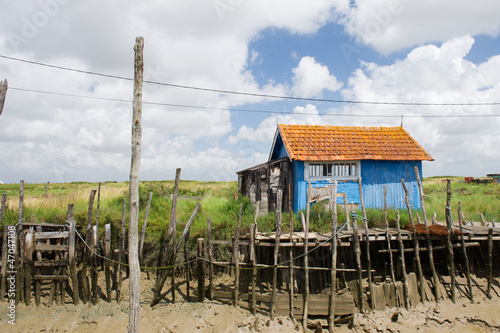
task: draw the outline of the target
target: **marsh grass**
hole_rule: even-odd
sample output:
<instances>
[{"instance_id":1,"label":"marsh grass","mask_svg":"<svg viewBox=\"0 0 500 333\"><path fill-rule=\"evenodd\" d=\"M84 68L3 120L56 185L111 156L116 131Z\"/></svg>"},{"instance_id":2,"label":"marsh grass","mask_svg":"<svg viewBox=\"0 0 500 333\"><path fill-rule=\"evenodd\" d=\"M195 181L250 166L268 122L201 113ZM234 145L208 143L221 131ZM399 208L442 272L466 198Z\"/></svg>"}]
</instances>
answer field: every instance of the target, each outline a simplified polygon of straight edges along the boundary
<instances>
[{"instance_id":1,"label":"marsh grass","mask_svg":"<svg viewBox=\"0 0 500 333\"><path fill-rule=\"evenodd\" d=\"M179 196L177 208L178 233L179 237L199 200L201 207L192 225L190 236L193 247L197 237L206 237L207 218L212 220L212 239L231 239L238 219L239 207L243 205L241 234L249 232L249 225L255 221L254 209L248 198L237 195L237 182L215 182L181 181L179 185ZM65 224L68 204L73 203L75 218L79 227L83 229L86 225L89 195L92 189L97 189L98 183L73 182L73 183L50 184L48 194L45 193L46 184L25 184L24 209L24 220L31 222L47 222ZM489 221L500 221L500 185L489 184L485 185L465 184L461 178L454 178L452 185L452 211L454 220L457 221L458 200L462 202L462 210L467 220L480 221L480 212ZM142 228L149 192L154 191L149 214L145 248L154 248L164 237L170 218L174 181L143 181L140 185L140 205L139 228ZM105 182L101 187L100 216L101 234L105 223L111 223L115 241L121 226L123 198L128 199L128 183ZM446 182L442 182L440 178L429 178L424 180L425 201L427 209L427 219L431 219L433 212L437 213L438 220L443 221L446 201ZM4 215L4 224L15 224L18 220L19 198L19 184L0 184L0 192L8 195L7 208ZM326 233L331 232L331 213L319 205L314 205L311 210L310 221L310 231ZM276 217L274 212L257 218L259 232L269 232L275 230ZM366 209L370 227L385 228L384 215L382 210ZM295 230L302 230L300 214L291 214ZM283 232L289 232L290 214L282 214ZM388 212L388 220L391 227L395 226L397 212L391 208ZM407 210L400 210L400 223L402 227L409 222ZM339 208L338 222L341 226L347 218ZM417 213L421 215L421 211L413 211L415 222ZM94 203L94 224L96 206ZM358 210L357 215L363 215Z\"/></svg>"}]
</instances>

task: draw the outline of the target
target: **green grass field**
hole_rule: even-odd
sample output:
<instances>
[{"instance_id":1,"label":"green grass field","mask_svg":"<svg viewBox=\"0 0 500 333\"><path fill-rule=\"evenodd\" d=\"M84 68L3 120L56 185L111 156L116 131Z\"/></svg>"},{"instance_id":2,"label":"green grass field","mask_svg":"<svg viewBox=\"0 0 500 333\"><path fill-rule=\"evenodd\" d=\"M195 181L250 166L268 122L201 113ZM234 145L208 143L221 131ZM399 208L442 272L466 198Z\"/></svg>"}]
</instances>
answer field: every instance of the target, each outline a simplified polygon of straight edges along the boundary
<instances>
[{"instance_id":1,"label":"green grass field","mask_svg":"<svg viewBox=\"0 0 500 333\"><path fill-rule=\"evenodd\" d=\"M237 182L214 182L180 181L179 198L177 207L178 231L180 233L195 207L197 202L201 201L201 208L192 226L190 235L192 240L206 235L206 225L207 217L212 220L213 239L230 239L238 219L239 207L243 204L242 225L242 232L248 231L250 225L254 220L254 209L249 200L237 194ZM75 182L50 184L46 194L46 184L25 184L24 195L24 221L29 222L46 222L65 224L68 204L73 203L75 219L81 228L86 225L89 195L92 189L97 189L98 183ZM464 183L462 178L454 177L452 185L452 209L454 221L458 221L457 209L459 200L466 220L481 221L480 214L488 221L500 221L500 185L496 184L477 185ZM173 181L142 181L140 187L140 198L141 212L138 227L142 226L149 191L154 192L148 219L148 229L146 241L150 246L157 244L164 235L169 221L171 209L171 195L173 191ZM111 222L113 230L119 230L122 217L122 203L128 192L128 183L105 182L101 186L100 209L100 226ZM435 212L439 221L445 221L446 182L441 181L442 177L424 179L425 203L429 220ZM8 198L3 220L4 224L14 224L18 222L19 208L19 184L0 184L0 194L6 193ZM321 206L317 205L311 209L311 231L329 232L331 223L331 213L323 210ZM259 231L273 231L276 219L274 213L258 218ZM383 211L369 209L367 213L371 226L384 226ZM391 226L395 223L397 212L390 209L388 215ZM283 229L287 232L290 218L289 214L283 214ZM400 213L402 226L408 222L408 214L403 209ZM297 215L293 214L294 228L300 228L300 223ZM339 223L345 221L345 216L340 212ZM94 224L97 199L94 205Z\"/></svg>"}]
</instances>

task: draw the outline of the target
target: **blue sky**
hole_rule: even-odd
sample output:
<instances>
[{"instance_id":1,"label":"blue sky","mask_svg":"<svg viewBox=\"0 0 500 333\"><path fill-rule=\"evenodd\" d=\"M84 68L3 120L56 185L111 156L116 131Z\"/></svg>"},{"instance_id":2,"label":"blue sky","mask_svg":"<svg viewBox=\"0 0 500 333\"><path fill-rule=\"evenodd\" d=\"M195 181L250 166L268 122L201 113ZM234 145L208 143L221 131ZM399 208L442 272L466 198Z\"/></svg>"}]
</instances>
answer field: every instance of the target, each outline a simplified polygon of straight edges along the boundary
<instances>
[{"instance_id":1,"label":"blue sky","mask_svg":"<svg viewBox=\"0 0 500 333\"><path fill-rule=\"evenodd\" d=\"M10 81L4 110L0 117L0 182L47 182L128 180L130 165L131 82L48 67L43 64L132 78L133 74L133 45L137 36L144 36L145 80L212 89L306 98L398 103L421 103L434 105L353 104L254 97L145 84L143 101L169 105L143 104L143 148L141 166L141 179L172 179L178 166L184 179L211 180L237 180L234 172L267 161L277 123L320 124L351 126L399 126L403 115L405 128L436 160L424 163L423 176L453 175L478 176L500 172L500 137L498 129L500 124L500 3L495 0L463 1L361 0L320 0L312 2L275 0L149 1L138 3L131 1L96 1L46 0L23 2L0 0L0 78ZM29 60L40 64L32 64L13 59Z\"/></svg>"}]
</instances>

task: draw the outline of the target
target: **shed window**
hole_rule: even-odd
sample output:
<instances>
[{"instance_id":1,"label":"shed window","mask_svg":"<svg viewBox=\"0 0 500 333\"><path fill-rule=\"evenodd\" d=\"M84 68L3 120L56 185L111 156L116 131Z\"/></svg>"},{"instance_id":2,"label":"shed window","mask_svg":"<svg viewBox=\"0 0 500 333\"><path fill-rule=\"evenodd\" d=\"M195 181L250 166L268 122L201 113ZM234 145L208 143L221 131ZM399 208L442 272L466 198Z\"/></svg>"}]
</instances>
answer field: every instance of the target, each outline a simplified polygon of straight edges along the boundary
<instances>
[{"instance_id":1,"label":"shed window","mask_svg":"<svg viewBox=\"0 0 500 333\"><path fill-rule=\"evenodd\" d=\"M348 178L357 177L359 168L359 162L351 161L353 162L345 162L323 163L308 163L309 171L309 178Z\"/></svg>"}]
</instances>

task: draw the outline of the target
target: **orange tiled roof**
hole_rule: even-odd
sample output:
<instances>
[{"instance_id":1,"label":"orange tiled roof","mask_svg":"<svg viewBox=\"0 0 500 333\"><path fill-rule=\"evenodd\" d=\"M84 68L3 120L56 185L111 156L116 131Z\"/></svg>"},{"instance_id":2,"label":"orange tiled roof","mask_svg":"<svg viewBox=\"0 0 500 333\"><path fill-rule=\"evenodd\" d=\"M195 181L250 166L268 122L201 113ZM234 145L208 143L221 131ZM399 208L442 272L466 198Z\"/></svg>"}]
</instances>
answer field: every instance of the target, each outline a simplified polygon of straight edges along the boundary
<instances>
[{"instance_id":1,"label":"orange tiled roof","mask_svg":"<svg viewBox=\"0 0 500 333\"><path fill-rule=\"evenodd\" d=\"M433 158L401 127L355 127L279 124L278 129L289 156L292 160L313 161L358 160L427 160L432 162Z\"/></svg>"}]
</instances>

